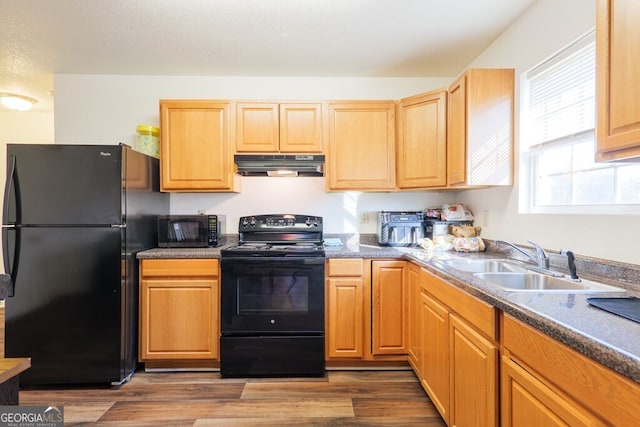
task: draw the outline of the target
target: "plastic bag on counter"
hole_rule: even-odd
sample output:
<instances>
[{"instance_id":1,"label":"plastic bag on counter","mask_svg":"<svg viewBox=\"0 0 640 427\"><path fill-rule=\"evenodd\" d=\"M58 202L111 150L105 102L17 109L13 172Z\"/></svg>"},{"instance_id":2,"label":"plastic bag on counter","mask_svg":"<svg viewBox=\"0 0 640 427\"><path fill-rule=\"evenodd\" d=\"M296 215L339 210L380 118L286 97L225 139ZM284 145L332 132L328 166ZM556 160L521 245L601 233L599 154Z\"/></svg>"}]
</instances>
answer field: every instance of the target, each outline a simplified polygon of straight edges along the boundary
<instances>
[{"instance_id":1,"label":"plastic bag on counter","mask_svg":"<svg viewBox=\"0 0 640 427\"><path fill-rule=\"evenodd\" d=\"M451 204L449 205L443 205L441 215L443 221L473 221L474 217L470 210L466 206L462 204Z\"/></svg>"},{"instance_id":2,"label":"plastic bag on counter","mask_svg":"<svg viewBox=\"0 0 640 427\"><path fill-rule=\"evenodd\" d=\"M446 234L448 235L438 235L433 237L433 239L425 238L419 240L418 244L423 248L429 251L449 251L454 249L453 240L453 236Z\"/></svg>"},{"instance_id":3,"label":"plastic bag on counter","mask_svg":"<svg viewBox=\"0 0 640 427\"><path fill-rule=\"evenodd\" d=\"M482 252L486 249L485 245L483 241L480 237L457 237L453 239L453 248L458 252Z\"/></svg>"}]
</instances>

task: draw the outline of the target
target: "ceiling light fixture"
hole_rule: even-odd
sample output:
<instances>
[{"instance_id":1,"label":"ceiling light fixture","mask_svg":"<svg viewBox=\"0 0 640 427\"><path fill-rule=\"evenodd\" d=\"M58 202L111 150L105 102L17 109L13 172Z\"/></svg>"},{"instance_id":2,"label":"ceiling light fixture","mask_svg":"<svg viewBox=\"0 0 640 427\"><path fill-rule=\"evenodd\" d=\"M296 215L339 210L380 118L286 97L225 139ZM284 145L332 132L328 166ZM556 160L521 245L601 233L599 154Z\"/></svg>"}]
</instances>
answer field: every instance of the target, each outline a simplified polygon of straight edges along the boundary
<instances>
[{"instance_id":1,"label":"ceiling light fixture","mask_svg":"<svg viewBox=\"0 0 640 427\"><path fill-rule=\"evenodd\" d=\"M37 101L36 99L20 95L10 93L6 93L0 92L0 103L7 108L12 110L19 111L29 111L32 107Z\"/></svg>"}]
</instances>

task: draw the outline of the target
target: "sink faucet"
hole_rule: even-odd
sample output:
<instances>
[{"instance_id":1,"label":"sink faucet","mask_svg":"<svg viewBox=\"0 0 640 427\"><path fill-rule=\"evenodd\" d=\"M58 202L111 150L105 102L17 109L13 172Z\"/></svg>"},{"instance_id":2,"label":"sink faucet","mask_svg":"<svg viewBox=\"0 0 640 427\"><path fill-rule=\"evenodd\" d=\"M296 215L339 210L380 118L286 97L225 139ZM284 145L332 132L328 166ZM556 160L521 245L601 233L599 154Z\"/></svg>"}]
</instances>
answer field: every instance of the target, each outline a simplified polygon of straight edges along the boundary
<instances>
[{"instance_id":1,"label":"sink faucet","mask_svg":"<svg viewBox=\"0 0 640 427\"><path fill-rule=\"evenodd\" d=\"M495 243L498 244L505 244L510 246L530 259L536 262L536 263L539 268L547 270L549 267L549 259L543 248L537 244L531 241L527 241L535 248L536 253L535 257L526 252L515 245L507 241L500 240L496 240Z\"/></svg>"},{"instance_id":2,"label":"sink faucet","mask_svg":"<svg viewBox=\"0 0 640 427\"><path fill-rule=\"evenodd\" d=\"M568 267L570 275L571 280L576 281L581 281L577 274L577 270L575 264L575 257L573 251L562 249L559 254L567 256L568 262Z\"/></svg>"}]
</instances>

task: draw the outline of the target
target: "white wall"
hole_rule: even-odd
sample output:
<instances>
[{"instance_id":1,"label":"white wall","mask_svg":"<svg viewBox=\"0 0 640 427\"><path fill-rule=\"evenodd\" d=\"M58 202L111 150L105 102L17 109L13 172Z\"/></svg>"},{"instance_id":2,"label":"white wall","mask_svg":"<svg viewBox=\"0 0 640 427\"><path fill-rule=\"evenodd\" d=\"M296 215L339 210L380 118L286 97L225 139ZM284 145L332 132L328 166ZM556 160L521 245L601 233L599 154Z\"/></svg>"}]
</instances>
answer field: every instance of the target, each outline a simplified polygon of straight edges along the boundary
<instances>
[{"instance_id":1,"label":"white wall","mask_svg":"<svg viewBox=\"0 0 640 427\"><path fill-rule=\"evenodd\" d=\"M420 209L456 200L466 202L476 214L479 224L484 226L483 235L489 238L501 238L524 244L531 239L551 250L570 248L577 254L639 264L640 258L633 246L640 240L640 217L636 215L610 217L592 216L519 214L517 182L515 187L468 191L460 193L433 193L429 192L348 194L344 193L325 193L320 179L301 178L296 181L278 180L266 178L245 178L241 194L172 194L172 211L176 213L195 213L199 210L226 214L230 226L227 231L233 233L237 226L237 217L248 213L285 212L313 213L324 216L328 232L375 232L374 211L384 209ZM136 124L158 124L158 98L274 99L395 99L446 86L453 78L430 79L426 78L396 79L374 78L204 77L55 75L55 139L57 143L134 143ZM591 0L539 0L470 65L476 67L515 67L517 77L595 26L595 2ZM357 223L363 212L371 212L369 223ZM516 109L516 129L520 110Z\"/></svg>"},{"instance_id":2,"label":"white wall","mask_svg":"<svg viewBox=\"0 0 640 427\"><path fill-rule=\"evenodd\" d=\"M640 256L636 246L640 238L640 214L619 216L518 214L517 160L516 159L516 183L515 187L467 191L459 195L459 200L469 205L472 210L481 214L478 219L485 225L483 235L489 238L498 238L524 244L530 239L551 250L570 249L581 255L640 264ZM512 25L480 56L470 65L474 67L512 67L516 69L516 104L519 98L518 84L521 75L554 54L562 48L595 27L595 2L582 0L538 0L521 18ZM516 129L518 129L519 110L516 106ZM519 139L516 134L516 147Z\"/></svg>"},{"instance_id":3,"label":"white wall","mask_svg":"<svg viewBox=\"0 0 640 427\"><path fill-rule=\"evenodd\" d=\"M159 124L158 100L181 98L307 100L354 99L397 99L446 86L453 78L328 78L274 77L264 78L244 77L77 75L56 75L54 79L55 89L55 143L88 143L115 144L122 142L134 146L136 125L141 124ZM455 193L416 192L392 193L325 193L323 178L270 178L242 177L242 192L238 194L171 194L171 213L196 213L203 210L212 214L225 214L227 218L227 233L237 233L238 216L265 213L298 213L324 216L326 233L373 233L377 230L375 212L381 210L416 210L439 206L455 199ZM363 213L368 221L362 222Z\"/></svg>"},{"instance_id":4,"label":"white wall","mask_svg":"<svg viewBox=\"0 0 640 427\"><path fill-rule=\"evenodd\" d=\"M3 189L6 176L6 143L53 143L54 139L54 122L53 113L13 112L2 112L0 115L0 180ZM0 200L3 196L3 191L0 195Z\"/></svg>"}]
</instances>

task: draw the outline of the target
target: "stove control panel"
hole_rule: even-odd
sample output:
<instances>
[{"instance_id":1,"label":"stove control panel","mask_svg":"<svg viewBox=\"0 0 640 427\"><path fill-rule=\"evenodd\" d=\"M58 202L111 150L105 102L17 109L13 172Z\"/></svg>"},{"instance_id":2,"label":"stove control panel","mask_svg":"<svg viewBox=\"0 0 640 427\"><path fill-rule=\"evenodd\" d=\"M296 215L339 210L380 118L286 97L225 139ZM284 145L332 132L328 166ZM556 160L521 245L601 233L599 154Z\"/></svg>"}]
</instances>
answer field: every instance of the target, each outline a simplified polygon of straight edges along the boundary
<instances>
[{"instance_id":1,"label":"stove control panel","mask_svg":"<svg viewBox=\"0 0 640 427\"><path fill-rule=\"evenodd\" d=\"M265 221L266 226L271 227L293 227L297 224L295 218L289 217L267 217Z\"/></svg>"},{"instance_id":2,"label":"stove control panel","mask_svg":"<svg viewBox=\"0 0 640 427\"><path fill-rule=\"evenodd\" d=\"M278 231L294 230L297 231L303 230L316 231L322 231L322 217L317 216L282 214L276 215L260 215L240 217L239 222L239 232Z\"/></svg>"}]
</instances>

